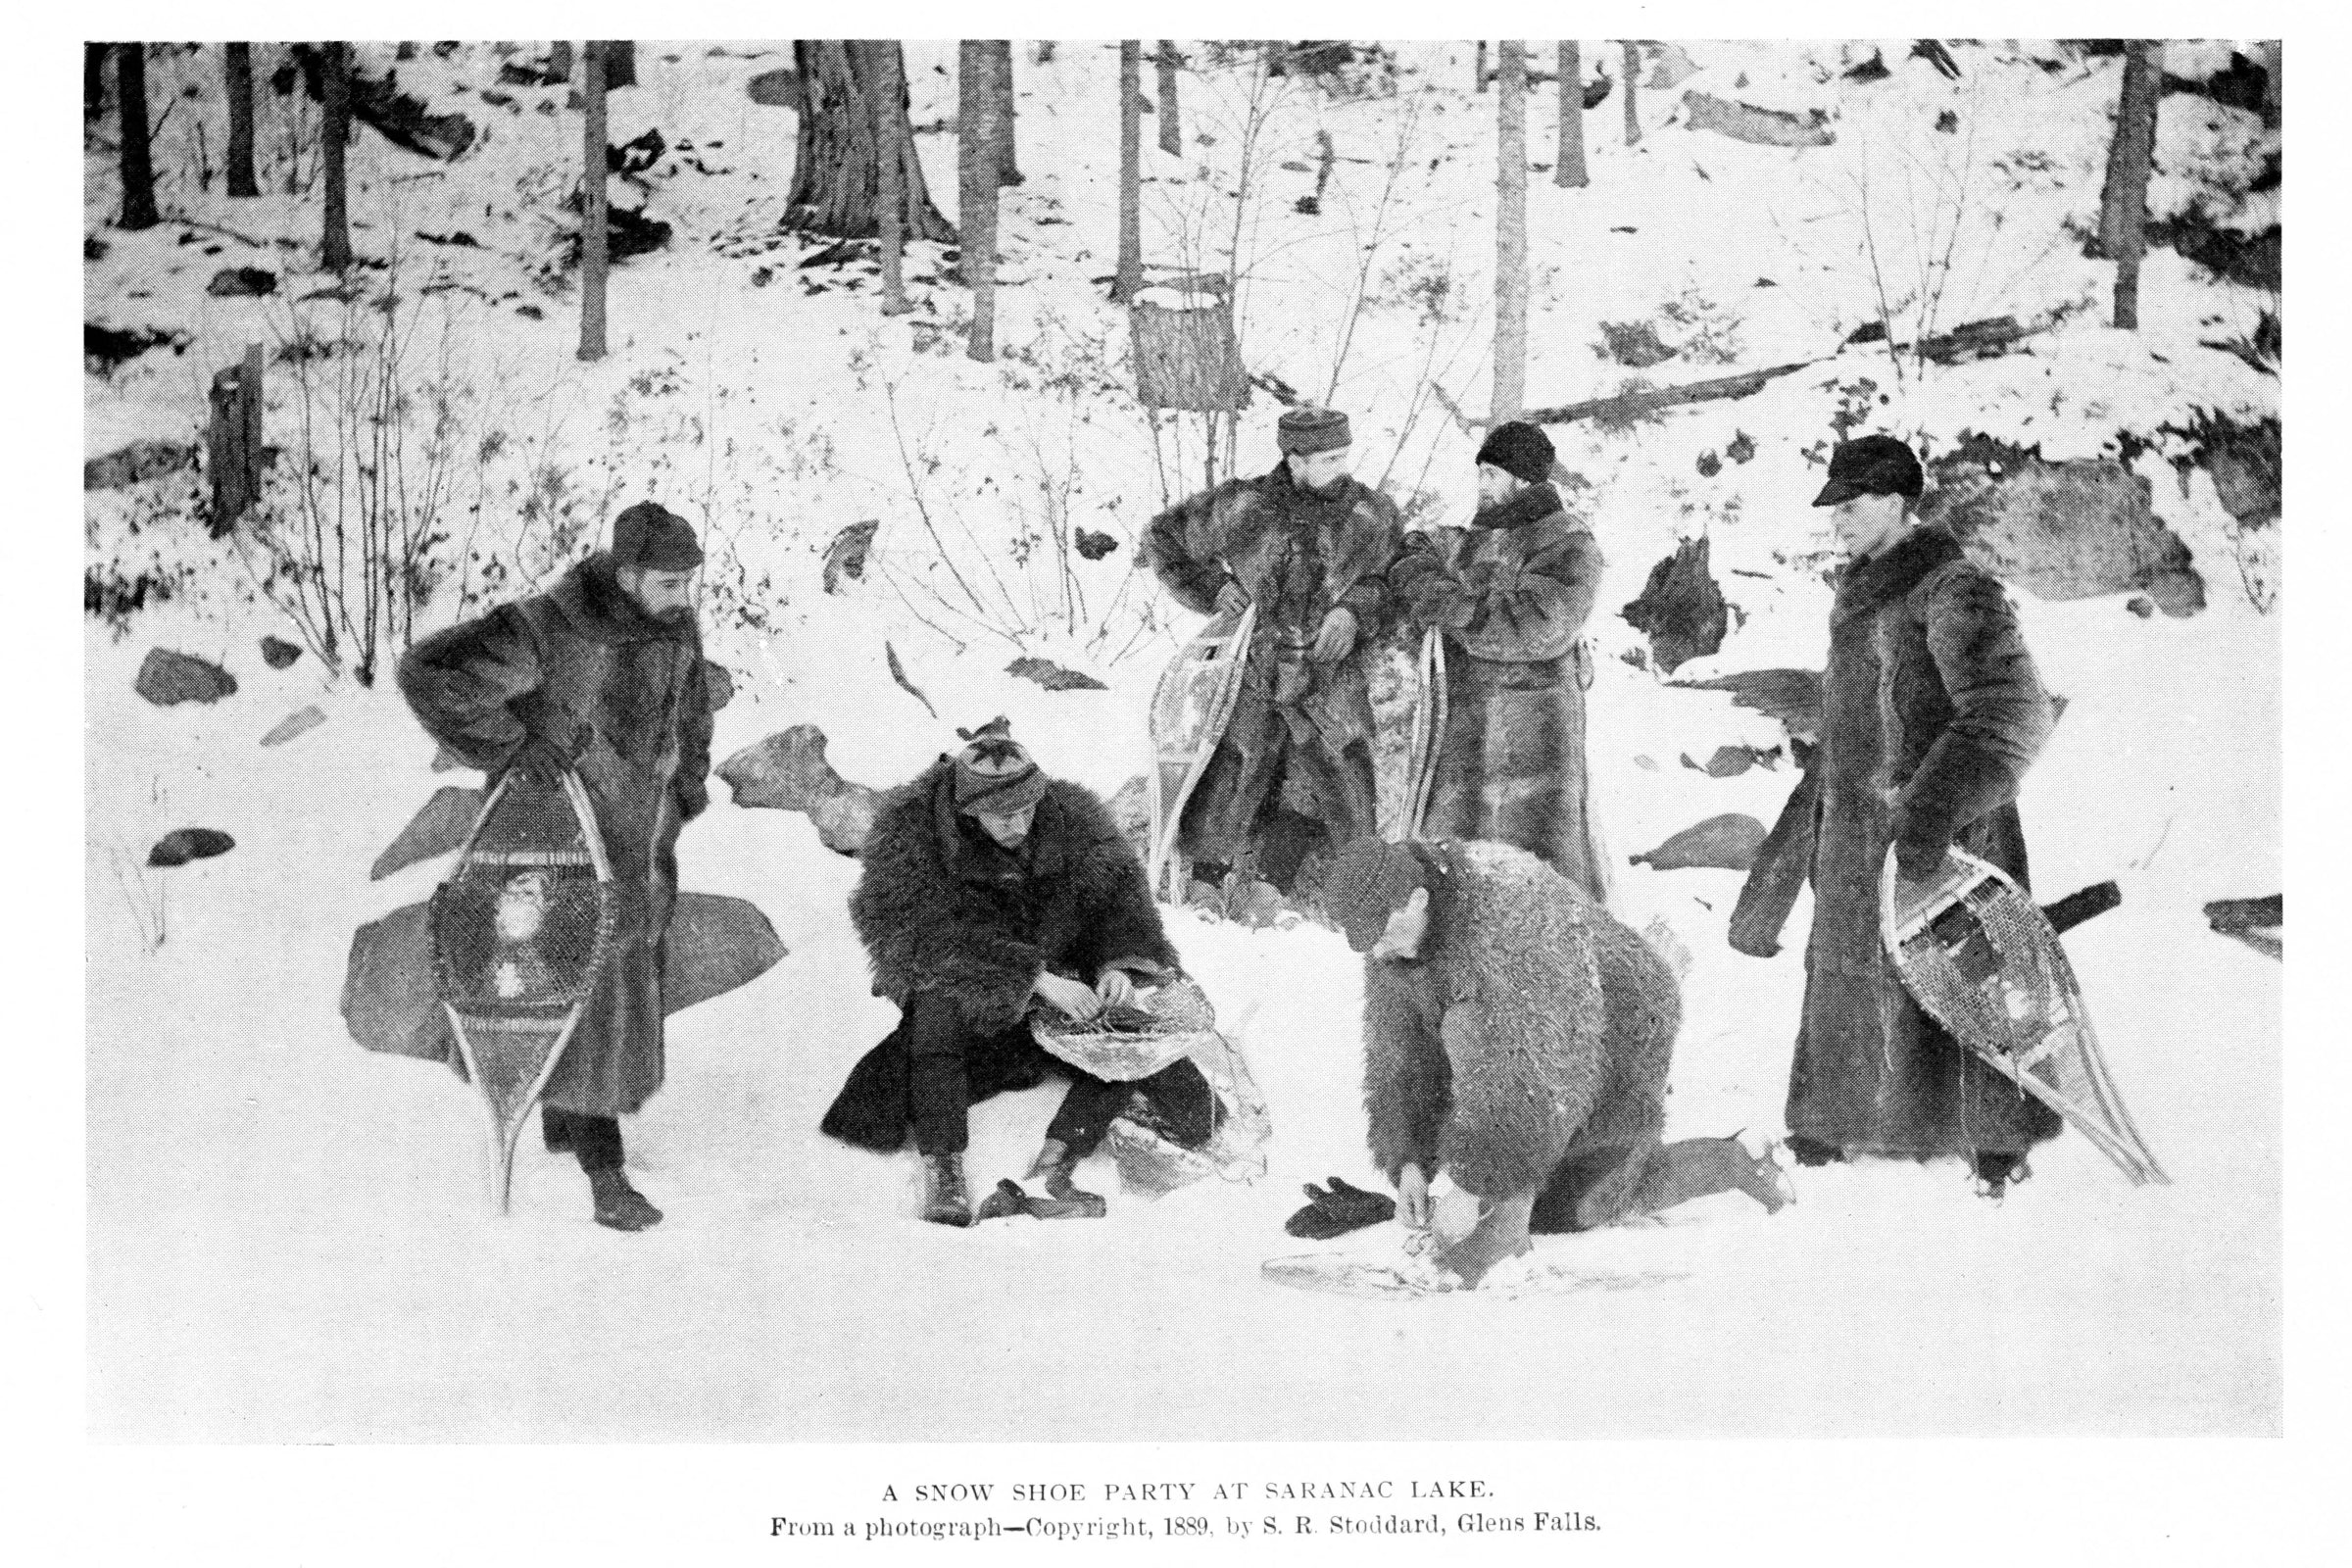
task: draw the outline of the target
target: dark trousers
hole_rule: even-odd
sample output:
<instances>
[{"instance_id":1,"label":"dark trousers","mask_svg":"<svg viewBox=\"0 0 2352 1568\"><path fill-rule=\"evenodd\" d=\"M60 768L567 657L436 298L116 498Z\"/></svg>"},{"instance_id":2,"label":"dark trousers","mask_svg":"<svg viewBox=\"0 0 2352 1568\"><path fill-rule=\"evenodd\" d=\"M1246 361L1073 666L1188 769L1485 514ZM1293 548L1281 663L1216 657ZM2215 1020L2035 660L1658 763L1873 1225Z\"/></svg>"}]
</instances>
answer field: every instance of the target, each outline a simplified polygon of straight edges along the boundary
<instances>
[{"instance_id":1,"label":"dark trousers","mask_svg":"<svg viewBox=\"0 0 2352 1568\"><path fill-rule=\"evenodd\" d=\"M1134 1093L1141 1091L1177 1142L1193 1148L1207 1141L1213 1126L1213 1095L1197 1067L1186 1059L1145 1079L1125 1083L1102 1080L1062 1061L1040 1048L1025 1025L998 1033L975 1032L953 1004L935 993L920 993L902 1023L909 1058L908 1116L919 1152L925 1154L961 1153L968 1145L968 1105L1003 1090L1034 1086L1053 1073L1067 1076L1072 1084L1045 1134L1081 1158L1094 1152Z\"/></svg>"},{"instance_id":2,"label":"dark trousers","mask_svg":"<svg viewBox=\"0 0 2352 1568\"><path fill-rule=\"evenodd\" d=\"M571 1151L584 1171L620 1168L624 1162L623 1141L617 1118L573 1112L542 1104L543 1139L550 1152Z\"/></svg>"}]
</instances>

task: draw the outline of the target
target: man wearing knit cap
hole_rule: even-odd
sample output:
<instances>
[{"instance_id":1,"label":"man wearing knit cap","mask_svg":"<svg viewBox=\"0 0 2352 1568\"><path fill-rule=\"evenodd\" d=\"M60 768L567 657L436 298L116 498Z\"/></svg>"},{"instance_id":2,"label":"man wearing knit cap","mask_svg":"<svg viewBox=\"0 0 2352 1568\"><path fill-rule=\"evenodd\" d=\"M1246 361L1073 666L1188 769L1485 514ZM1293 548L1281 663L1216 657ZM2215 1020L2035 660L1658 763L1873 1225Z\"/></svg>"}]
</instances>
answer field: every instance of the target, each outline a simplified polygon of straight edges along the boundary
<instances>
[{"instance_id":1,"label":"man wearing knit cap","mask_svg":"<svg viewBox=\"0 0 2352 1568\"><path fill-rule=\"evenodd\" d=\"M1431 837L1489 840L1513 844L1541 858L1598 904L1607 898L1608 879L1588 801L1585 694L1592 669L1582 639L1605 564L1587 522L1568 514L1549 478L1555 451L1541 427L1517 421L1496 425L1477 454L1480 505L1468 526L1408 533L1389 579L1402 614L1418 627L1436 626L1446 640L1447 714L1431 797L1419 831Z\"/></svg>"},{"instance_id":2,"label":"man wearing knit cap","mask_svg":"<svg viewBox=\"0 0 2352 1568\"><path fill-rule=\"evenodd\" d=\"M619 1116L636 1112L663 1082L664 1062L662 947L676 896L675 845L683 825L705 809L713 703L690 595L703 555L690 524L657 504L643 501L614 520L611 547L570 568L550 591L417 641L398 665L398 684L418 720L450 752L495 778L511 770L547 784L574 770L588 792L625 913L615 933L612 955L541 1098L547 1148L573 1152L590 1180L597 1222L619 1231L644 1230L663 1217L626 1179Z\"/></svg>"},{"instance_id":3,"label":"man wearing knit cap","mask_svg":"<svg viewBox=\"0 0 2352 1568\"><path fill-rule=\"evenodd\" d=\"M1388 570L1397 547L1401 524L1394 503L1347 473L1350 432L1347 415L1324 408L1286 411L1275 431L1283 462L1265 475L1228 480L1157 515L1148 527L1143 552L1169 592L1189 611L1235 616L1254 603L1257 616L1235 711L1181 817L1178 849L1211 883L1244 864L1287 893L1318 845L1327 854L1375 829L1373 721L1366 680L1366 654L1389 609Z\"/></svg>"},{"instance_id":4,"label":"man wearing knit cap","mask_svg":"<svg viewBox=\"0 0 2352 1568\"><path fill-rule=\"evenodd\" d=\"M1213 1131L1214 1098L1206 1081L1188 1059L1134 1083L1108 1083L1071 1068L1037 1046L1026 1020L1033 1006L1049 1006L1081 1021L1133 1001L1136 984L1178 969L1138 857L1100 799L1074 782L1049 778L1000 718L959 736L969 744L886 797L860 853L862 874L851 901L851 916L869 956L874 991L902 1008L899 1027L859 1061L821 1123L827 1135L878 1152L898 1152L911 1131L924 1167L923 1219L958 1227L973 1221L963 1164L969 1105L1003 1091L1034 1087L1054 1073L1074 1080L1028 1174L1045 1180L1047 1199L1029 1200L1025 1211L1042 1217L1101 1217L1103 1200L1075 1187L1074 1173L1139 1091L1180 1146L1203 1145Z\"/></svg>"},{"instance_id":5,"label":"man wearing knit cap","mask_svg":"<svg viewBox=\"0 0 2352 1568\"><path fill-rule=\"evenodd\" d=\"M1529 1250L1529 1234L1580 1231L1651 1213L1697 1197L1740 1190L1773 1212L1790 1199L1778 1165L1729 1138L1661 1143L1666 1084L1680 1008L1676 977L1642 938L1605 913L1547 864L1500 843L1382 842L1374 838L1348 848L1324 882L1324 906L1365 959L1365 1096L1372 1159L1397 1189L1399 1217L1409 1229L1432 1231L1438 1261L1473 1287L1493 1265Z\"/></svg>"}]
</instances>

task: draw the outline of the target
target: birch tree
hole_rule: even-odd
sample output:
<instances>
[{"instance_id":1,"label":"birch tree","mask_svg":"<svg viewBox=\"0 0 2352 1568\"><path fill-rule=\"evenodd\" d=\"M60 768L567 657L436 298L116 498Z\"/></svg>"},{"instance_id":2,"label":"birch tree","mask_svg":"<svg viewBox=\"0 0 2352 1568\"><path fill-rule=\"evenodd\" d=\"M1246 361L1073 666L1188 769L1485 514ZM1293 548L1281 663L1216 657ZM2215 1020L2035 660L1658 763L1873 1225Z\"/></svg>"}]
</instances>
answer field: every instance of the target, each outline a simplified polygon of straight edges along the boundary
<instances>
[{"instance_id":1,"label":"birch tree","mask_svg":"<svg viewBox=\"0 0 2352 1568\"><path fill-rule=\"evenodd\" d=\"M1569 39L1558 43L1558 91L1559 113L1558 147L1553 183L1560 187L1583 188L1589 184L1585 156L1582 120L1584 109L1579 41Z\"/></svg>"},{"instance_id":2,"label":"birch tree","mask_svg":"<svg viewBox=\"0 0 2352 1568\"><path fill-rule=\"evenodd\" d=\"M1129 303L1142 288L1140 221L1140 164L1142 96L1141 77L1141 40L1125 40L1120 43L1119 90L1120 104L1120 157L1117 260L1112 298L1117 303Z\"/></svg>"},{"instance_id":3,"label":"birch tree","mask_svg":"<svg viewBox=\"0 0 2352 1568\"><path fill-rule=\"evenodd\" d=\"M577 358L587 363L601 360L607 353L607 291L609 257L607 81L602 42L587 40L582 77L583 126L583 173L581 211L581 318Z\"/></svg>"},{"instance_id":4,"label":"birch tree","mask_svg":"<svg viewBox=\"0 0 2352 1568\"><path fill-rule=\"evenodd\" d=\"M994 283L998 179L995 76L986 40L961 40L958 47L958 130L960 267L974 303L967 340L967 357L985 363L994 361Z\"/></svg>"},{"instance_id":5,"label":"birch tree","mask_svg":"<svg viewBox=\"0 0 2352 1568\"><path fill-rule=\"evenodd\" d=\"M1498 43L1496 275L1492 422L1498 423L1515 417L1523 406L1527 345L1527 310L1526 191L1527 162L1525 122L1526 73L1522 41L1504 39Z\"/></svg>"},{"instance_id":6,"label":"birch tree","mask_svg":"<svg viewBox=\"0 0 2352 1568\"><path fill-rule=\"evenodd\" d=\"M226 158L226 194L232 198L251 198L259 196L254 160L254 100L250 42L227 42L224 47L224 87L229 124Z\"/></svg>"},{"instance_id":7,"label":"birch tree","mask_svg":"<svg viewBox=\"0 0 2352 1568\"><path fill-rule=\"evenodd\" d=\"M155 199L146 86L144 42L117 43L121 183L122 188L122 203L117 226L126 230L142 230L161 222Z\"/></svg>"}]
</instances>

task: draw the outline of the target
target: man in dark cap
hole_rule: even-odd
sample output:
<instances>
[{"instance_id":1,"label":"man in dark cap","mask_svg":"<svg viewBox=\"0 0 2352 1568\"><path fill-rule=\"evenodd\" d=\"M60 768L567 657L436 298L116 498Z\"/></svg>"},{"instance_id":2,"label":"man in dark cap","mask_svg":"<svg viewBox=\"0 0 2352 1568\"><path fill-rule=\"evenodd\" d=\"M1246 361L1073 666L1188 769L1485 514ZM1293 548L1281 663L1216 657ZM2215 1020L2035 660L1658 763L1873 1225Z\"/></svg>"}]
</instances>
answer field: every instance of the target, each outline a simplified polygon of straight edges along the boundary
<instances>
[{"instance_id":1,"label":"man in dark cap","mask_svg":"<svg viewBox=\"0 0 2352 1568\"><path fill-rule=\"evenodd\" d=\"M1177 845L1199 875L1213 883L1243 864L1287 893L1317 847L1329 853L1375 828L1376 808L1366 658L1389 606L1386 572L1397 549L1401 524L1395 504L1346 472L1351 434L1346 415L1322 408L1288 410L1276 424L1282 463L1265 476L1231 479L1161 514L1148 527L1143 552L1170 593L1189 611L1236 615L1254 603L1257 616L1237 704L1215 752L1184 810Z\"/></svg>"},{"instance_id":2,"label":"man in dark cap","mask_svg":"<svg viewBox=\"0 0 2352 1568\"><path fill-rule=\"evenodd\" d=\"M1925 475L1906 443L1875 434L1838 445L1818 497L1847 557L1832 611L1819 745L1805 778L1752 868L1729 936L1738 951L1770 957L1799 885L1809 878L1815 893L1806 991L1787 1102L1790 1151L1806 1165L1856 1156L1966 1158L1988 1198L2024 1175L2027 1151L2060 1131L2060 1117L1974 1057L1918 1007L1882 950L1881 872L1891 844L1903 881L1933 877L1955 843L2027 884L2027 849L2015 801L2026 770L2050 732L2053 713L2002 585L1965 556L1951 532L1913 521Z\"/></svg>"},{"instance_id":3,"label":"man in dark cap","mask_svg":"<svg viewBox=\"0 0 2352 1568\"><path fill-rule=\"evenodd\" d=\"M1365 1097L1373 1160L1397 1189L1400 1217L1409 1228L1433 1230L1438 1261L1473 1286L1494 1264L1529 1250L1529 1234L1580 1231L1659 1211L1691 1199L1739 1189L1774 1212L1789 1199L1781 1170L1729 1138L1661 1143L1666 1084L1681 1006L1676 977L1649 945L1533 855L1502 844L1364 841L1348 848L1330 870L1324 900L1354 951L1365 954ZM1433 1201L1432 1183L1443 1174L1451 1190Z\"/></svg>"},{"instance_id":4,"label":"man in dark cap","mask_svg":"<svg viewBox=\"0 0 2352 1568\"><path fill-rule=\"evenodd\" d=\"M1539 426L1513 421L1496 426L1477 453L1480 505L1468 527L1407 533L1389 580L1402 614L1418 626L1438 626L1446 641L1447 715L1431 798L1418 832L1432 837L1508 842L1542 858L1597 903L1606 902L1608 877L1590 810L1585 746L1585 696L1593 674L1582 638L1605 564L1587 522L1568 514L1550 481L1554 446Z\"/></svg>"},{"instance_id":5,"label":"man in dark cap","mask_svg":"<svg viewBox=\"0 0 2352 1568\"><path fill-rule=\"evenodd\" d=\"M572 1152L589 1178L597 1223L627 1232L648 1228L663 1216L626 1180L619 1115L635 1113L662 1085L664 1069L662 947L676 896L675 845L682 826L706 808L713 687L707 677L690 592L703 555L690 524L655 503L643 501L614 519L611 547L568 569L550 591L418 640L398 665L399 687L424 729L465 762L496 778L512 769L546 785L575 770L593 805L623 910L610 960L541 1098L547 1148Z\"/></svg>"},{"instance_id":6,"label":"man in dark cap","mask_svg":"<svg viewBox=\"0 0 2352 1568\"><path fill-rule=\"evenodd\" d=\"M923 1219L959 1228L973 1221L963 1167L969 1105L1007 1090L1034 1087L1054 1073L1073 1080L1028 1176L1044 1178L1048 1196L1021 1210L1043 1218L1101 1217L1103 1200L1075 1187L1074 1172L1139 1092L1177 1144L1197 1148L1213 1132L1214 1094L1189 1059L1134 1083L1108 1083L1068 1066L1035 1043L1027 1014L1041 1004L1081 1021L1134 1001L1136 982L1171 975L1178 967L1137 855L1100 799L1074 782L1048 778L1001 718L961 736L968 744L886 797L864 845L850 913L868 954L875 992L903 1009L898 1029L858 1063L821 1124L827 1135L879 1152L898 1152L911 1130L924 1166Z\"/></svg>"}]
</instances>

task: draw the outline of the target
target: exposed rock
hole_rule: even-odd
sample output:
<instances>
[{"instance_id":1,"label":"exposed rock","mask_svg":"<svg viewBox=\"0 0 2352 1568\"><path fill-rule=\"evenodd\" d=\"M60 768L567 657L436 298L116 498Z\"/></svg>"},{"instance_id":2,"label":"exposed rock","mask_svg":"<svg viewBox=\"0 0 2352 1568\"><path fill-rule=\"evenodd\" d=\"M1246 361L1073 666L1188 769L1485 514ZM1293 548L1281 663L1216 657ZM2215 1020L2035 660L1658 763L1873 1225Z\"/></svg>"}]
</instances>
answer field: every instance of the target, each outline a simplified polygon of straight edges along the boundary
<instances>
[{"instance_id":1,"label":"exposed rock","mask_svg":"<svg viewBox=\"0 0 2352 1568\"><path fill-rule=\"evenodd\" d=\"M325 721L325 713L314 704L299 710L288 715L263 737L260 744L266 747L278 746L297 738Z\"/></svg>"},{"instance_id":2,"label":"exposed rock","mask_svg":"<svg viewBox=\"0 0 2352 1568\"><path fill-rule=\"evenodd\" d=\"M211 703L234 694L238 689L236 679L222 667L208 661L157 647L146 656L137 676L134 690L153 704L169 707L185 702Z\"/></svg>"},{"instance_id":3,"label":"exposed rock","mask_svg":"<svg viewBox=\"0 0 2352 1568\"><path fill-rule=\"evenodd\" d=\"M802 111L806 100L800 73L791 69L780 69L760 74L752 77L747 84L747 91L751 101L758 105L790 109L797 114Z\"/></svg>"},{"instance_id":4,"label":"exposed rock","mask_svg":"<svg viewBox=\"0 0 2352 1568\"><path fill-rule=\"evenodd\" d=\"M1014 660L1006 667L1006 673L1035 682L1049 691L1057 692L1077 690L1107 690L1106 685L1093 676L1067 668L1046 660L1025 657Z\"/></svg>"},{"instance_id":5,"label":"exposed rock","mask_svg":"<svg viewBox=\"0 0 2352 1568\"><path fill-rule=\"evenodd\" d=\"M733 754L713 771L732 788L736 806L801 811L811 817L826 848L847 856L856 856L878 812L881 791L843 779L825 759L827 740L819 726L802 723Z\"/></svg>"},{"instance_id":6,"label":"exposed rock","mask_svg":"<svg viewBox=\"0 0 2352 1568\"><path fill-rule=\"evenodd\" d=\"M168 332L158 329L121 329L84 321L84 369L105 375L152 349L167 345L183 355L191 340L186 332Z\"/></svg>"},{"instance_id":7,"label":"exposed rock","mask_svg":"<svg viewBox=\"0 0 2352 1568\"><path fill-rule=\"evenodd\" d=\"M2135 615L2143 619L2152 617L2156 612L2156 607L2152 599L2144 595L2132 597L2127 604L2127 609Z\"/></svg>"},{"instance_id":8,"label":"exposed rock","mask_svg":"<svg viewBox=\"0 0 2352 1568\"><path fill-rule=\"evenodd\" d=\"M1083 560L1094 561L1102 559L1118 549L1119 541L1109 534L1081 527L1074 531L1075 548Z\"/></svg>"},{"instance_id":9,"label":"exposed rock","mask_svg":"<svg viewBox=\"0 0 2352 1568\"><path fill-rule=\"evenodd\" d=\"M199 460L194 444L146 440L134 442L102 457L84 462L84 491L122 488L175 471L195 468Z\"/></svg>"},{"instance_id":10,"label":"exposed rock","mask_svg":"<svg viewBox=\"0 0 2352 1568\"><path fill-rule=\"evenodd\" d=\"M1699 72L1699 68L1678 42L1666 41L1659 46L1651 74L1643 86L1653 90L1672 90Z\"/></svg>"},{"instance_id":11,"label":"exposed rock","mask_svg":"<svg viewBox=\"0 0 2352 1568\"><path fill-rule=\"evenodd\" d=\"M703 664L708 705L712 711L725 708L732 700L735 689L732 673L723 665L706 660Z\"/></svg>"},{"instance_id":12,"label":"exposed rock","mask_svg":"<svg viewBox=\"0 0 2352 1568\"><path fill-rule=\"evenodd\" d=\"M1780 753L1778 746L1767 750L1744 745L1726 745L1719 748L1704 765L1695 761L1687 754L1682 754L1681 760L1685 767L1703 772L1714 778L1735 777L1758 765L1777 769Z\"/></svg>"},{"instance_id":13,"label":"exposed rock","mask_svg":"<svg viewBox=\"0 0 2352 1568\"><path fill-rule=\"evenodd\" d=\"M285 669L300 659L303 651L300 646L272 635L267 635L261 639L260 650L265 662L270 669Z\"/></svg>"},{"instance_id":14,"label":"exposed rock","mask_svg":"<svg viewBox=\"0 0 2352 1568\"><path fill-rule=\"evenodd\" d=\"M1827 128L1827 112L1815 109L1808 117L1765 109L1693 90L1683 94L1687 127L1693 131L1715 131L1734 139L1759 145L1790 147L1814 147L1834 144L1835 134Z\"/></svg>"},{"instance_id":15,"label":"exposed rock","mask_svg":"<svg viewBox=\"0 0 2352 1568\"><path fill-rule=\"evenodd\" d=\"M1789 668L1775 668L1736 673L1701 681L1673 683L1686 689L1728 692L1737 706L1763 713L1779 722L1793 737L1817 736L1821 723L1822 672Z\"/></svg>"},{"instance_id":16,"label":"exposed rock","mask_svg":"<svg viewBox=\"0 0 2352 1568\"><path fill-rule=\"evenodd\" d=\"M663 1007L671 1014L739 988L776 965L788 953L765 915L755 906L741 899L694 892L679 893L664 939Z\"/></svg>"},{"instance_id":17,"label":"exposed rock","mask_svg":"<svg viewBox=\"0 0 2352 1568\"><path fill-rule=\"evenodd\" d=\"M277 274L266 269L247 267L220 270L211 280L207 288L207 294L216 297L259 297L275 293L277 286Z\"/></svg>"},{"instance_id":18,"label":"exposed rock","mask_svg":"<svg viewBox=\"0 0 2352 1568\"><path fill-rule=\"evenodd\" d=\"M2203 912L2214 932L2231 937L2266 955L2283 960L2283 897L2281 893L2264 898L2214 901L2203 906Z\"/></svg>"},{"instance_id":19,"label":"exposed rock","mask_svg":"<svg viewBox=\"0 0 2352 1568\"><path fill-rule=\"evenodd\" d=\"M1726 813L1706 819L1676 834L1649 853L1629 857L1630 864L1648 864L1655 870L1701 867L1747 870L1766 836L1766 827L1754 817L1740 813Z\"/></svg>"},{"instance_id":20,"label":"exposed rock","mask_svg":"<svg viewBox=\"0 0 2352 1568\"><path fill-rule=\"evenodd\" d=\"M173 867L198 859L218 857L234 848L234 839L225 833L206 828L181 828L167 834L152 847L146 864L158 867Z\"/></svg>"},{"instance_id":21,"label":"exposed rock","mask_svg":"<svg viewBox=\"0 0 2352 1568\"><path fill-rule=\"evenodd\" d=\"M2049 601L2065 601L2145 589L2168 614L2186 614L2201 607L2203 591L2186 545L2153 514L2149 482L2111 459L2047 463L2036 454L1983 437L1972 437L1931 466L1936 482L1919 509L1923 521L1947 526L1972 558L1995 575Z\"/></svg>"},{"instance_id":22,"label":"exposed rock","mask_svg":"<svg viewBox=\"0 0 2352 1568\"><path fill-rule=\"evenodd\" d=\"M861 582L868 553L879 526L879 519L867 519L848 525L837 534L826 550L822 571L822 590L829 595L841 593L840 583L843 578Z\"/></svg>"},{"instance_id":23,"label":"exposed rock","mask_svg":"<svg viewBox=\"0 0 2352 1568\"><path fill-rule=\"evenodd\" d=\"M488 794L485 789L448 786L439 789L370 867L370 880L380 880L409 866L455 851L463 845L481 809Z\"/></svg>"},{"instance_id":24,"label":"exposed rock","mask_svg":"<svg viewBox=\"0 0 2352 1568\"><path fill-rule=\"evenodd\" d=\"M1706 537L1683 541L1672 556L1662 559L1651 569L1642 596L1625 606L1621 614L1635 629L1647 635L1656 667L1665 674L1691 659L1719 652L1729 626L1728 606L1708 569L1709 546Z\"/></svg>"}]
</instances>

